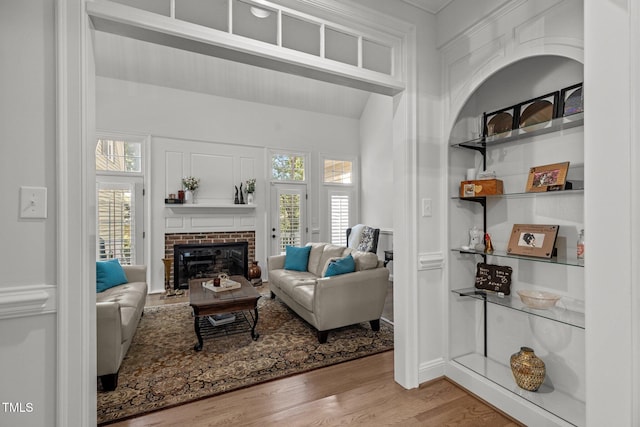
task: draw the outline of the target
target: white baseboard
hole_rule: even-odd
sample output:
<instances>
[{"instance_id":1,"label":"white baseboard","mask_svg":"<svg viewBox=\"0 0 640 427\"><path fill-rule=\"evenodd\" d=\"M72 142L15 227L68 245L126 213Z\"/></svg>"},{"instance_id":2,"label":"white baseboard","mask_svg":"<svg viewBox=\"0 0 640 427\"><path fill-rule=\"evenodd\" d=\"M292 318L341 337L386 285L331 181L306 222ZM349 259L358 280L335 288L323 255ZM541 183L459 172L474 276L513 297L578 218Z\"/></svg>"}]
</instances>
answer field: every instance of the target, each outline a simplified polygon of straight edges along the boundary
<instances>
[{"instance_id":1,"label":"white baseboard","mask_svg":"<svg viewBox=\"0 0 640 427\"><path fill-rule=\"evenodd\" d=\"M438 378L443 377L445 373L446 364L444 358L439 358L428 362L422 363L419 368L419 384Z\"/></svg>"}]
</instances>

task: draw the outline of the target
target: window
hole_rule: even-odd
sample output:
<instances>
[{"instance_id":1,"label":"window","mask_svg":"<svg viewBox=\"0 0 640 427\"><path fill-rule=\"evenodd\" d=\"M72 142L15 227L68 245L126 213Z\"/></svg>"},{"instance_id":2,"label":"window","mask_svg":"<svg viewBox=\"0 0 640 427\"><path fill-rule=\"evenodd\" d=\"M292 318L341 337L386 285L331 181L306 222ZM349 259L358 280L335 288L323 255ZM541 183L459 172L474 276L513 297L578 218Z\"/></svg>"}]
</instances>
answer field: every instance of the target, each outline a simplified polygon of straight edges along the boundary
<instances>
[{"instance_id":1,"label":"window","mask_svg":"<svg viewBox=\"0 0 640 427\"><path fill-rule=\"evenodd\" d=\"M117 258L124 266L135 263L135 257L132 251L134 243L135 229L135 220L134 189L132 185L116 185L99 183L97 190L98 201L97 210L98 246L98 259L106 259Z\"/></svg>"},{"instance_id":2,"label":"window","mask_svg":"<svg viewBox=\"0 0 640 427\"><path fill-rule=\"evenodd\" d=\"M350 161L324 159L324 178L323 182L326 184L353 184L352 175L353 163Z\"/></svg>"},{"instance_id":3,"label":"window","mask_svg":"<svg viewBox=\"0 0 640 427\"><path fill-rule=\"evenodd\" d=\"M95 151L96 161L96 191L97 259L107 259L116 258L124 265L144 263L143 244L143 188L144 184L142 162L142 151L143 143L138 139L137 141L106 138L100 138L97 142Z\"/></svg>"},{"instance_id":4,"label":"window","mask_svg":"<svg viewBox=\"0 0 640 427\"><path fill-rule=\"evenodd\" d=\"M142 173L141 154L142 144L139 142L131 142L107 139L99 139L96 148L96 171L117 172Z\"/></svg>"},{"instance_id":5,"label":"window","mask_svg":"<svg viewBox=\"0 0 640 427\"><path fill-rule=\"evenodd\" d=\"M346 194L339 194L335 193L330 195L330 216L331 238L331 243L343 246L347 246L346 230L349 228L349 196Z\"/></svg>"},{"instance_id":6,"label":"window","mask_svg":"<svg viewBox=\"0 0 640 427\"><path fill-rule=\"evenodd\" d=\"M352 217L356 214L354 205L356 188L355 190L354 160L327 158L321 159L322 180L327 196L327 214L329 234L328 238L334 244L345 246L347 245L346 231L352 223Z\"/></svg>"},{"instance_id":7,"label":"window","mask_svg":"<svg viewBox=\"0 0 640 427\"><path fill-rule=\"evenodd\" d=\"M305 160L303 155L295 154L274 154L272 157L272 179L280 181L305 181Z\"/></svg>"}]
</instances>

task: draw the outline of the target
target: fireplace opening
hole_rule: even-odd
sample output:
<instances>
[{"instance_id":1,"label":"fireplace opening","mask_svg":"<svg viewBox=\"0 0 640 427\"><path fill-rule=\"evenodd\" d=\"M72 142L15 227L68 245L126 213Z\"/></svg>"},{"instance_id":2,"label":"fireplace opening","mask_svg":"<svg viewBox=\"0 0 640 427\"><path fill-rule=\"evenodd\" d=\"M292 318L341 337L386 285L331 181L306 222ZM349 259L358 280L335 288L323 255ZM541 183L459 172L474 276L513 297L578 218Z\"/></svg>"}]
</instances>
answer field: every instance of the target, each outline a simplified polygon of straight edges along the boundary
<instances>
[{"instance_id":1,"label":"fireplace opening","mask_svg":"<svg viewBox=\"0 0 640 427\"><path fill-rule=\"evenodd\" d=\"M174 245L174 289L187 289L191 279L207 279L216 277L218 274L225 273L229 275L241 275L248 279L248 242L235 242L231 243L214 243Z\"/></svg>"}]
</instances>

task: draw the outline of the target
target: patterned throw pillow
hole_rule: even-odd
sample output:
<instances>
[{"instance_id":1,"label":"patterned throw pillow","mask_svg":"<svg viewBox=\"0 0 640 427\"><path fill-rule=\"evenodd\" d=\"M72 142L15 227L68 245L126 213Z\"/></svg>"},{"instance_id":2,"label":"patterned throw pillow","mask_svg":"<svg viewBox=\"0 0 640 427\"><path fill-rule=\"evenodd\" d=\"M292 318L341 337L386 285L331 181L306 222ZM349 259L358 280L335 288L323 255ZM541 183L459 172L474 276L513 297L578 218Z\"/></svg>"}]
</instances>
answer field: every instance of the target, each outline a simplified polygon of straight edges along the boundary
<instances>
[{"instance_id":1,"label":"patterned throw pillow","mask_svg":"<svg viewBox=\"0 0 640 427\"><path fill-rule=\"evenodd\" d=\"M360 243L358 245L356 249L360 251L367 252L373 250L374 240L374 235L375 229L369 226L365 226L362 231Z\"/></svg>"}]
</instances>

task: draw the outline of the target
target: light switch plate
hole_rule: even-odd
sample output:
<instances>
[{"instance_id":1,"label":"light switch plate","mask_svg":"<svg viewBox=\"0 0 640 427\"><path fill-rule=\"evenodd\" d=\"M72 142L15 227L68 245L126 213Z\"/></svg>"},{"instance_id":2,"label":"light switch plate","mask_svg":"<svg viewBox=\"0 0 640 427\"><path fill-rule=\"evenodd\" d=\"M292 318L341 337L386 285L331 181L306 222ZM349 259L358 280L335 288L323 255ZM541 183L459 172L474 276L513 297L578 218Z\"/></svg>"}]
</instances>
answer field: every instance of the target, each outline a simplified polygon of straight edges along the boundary
<instances>
[{"instance_id":1,"label":"light switch plate","mask_svg":"<svg viewBox=\"0 0 640 427\"><path fill-rule=\"evenodd\" d=\"M427 198L423 198L425 199L422 199L422 216L425 217L431 217L432 215L432 200Z\"/></svg>"},{"instance_id":2,"label":"light switch plate","mask_svg":"<svg viewBox=\"0 0 640 427\"><path fill-rule=\"evenodd\" d=\"M20 218L33 219L47 219L47 187L32 187L22 186L20 189Z\"/></svg>"}]
</instances>

